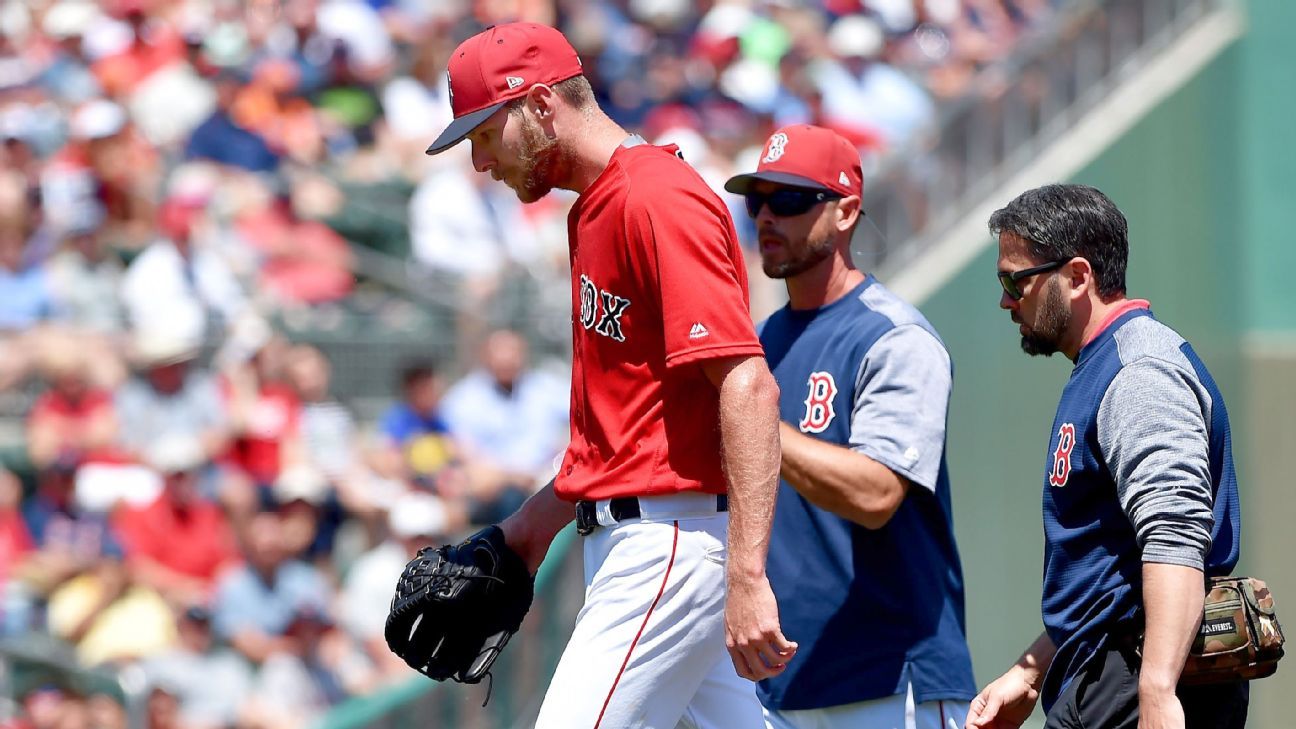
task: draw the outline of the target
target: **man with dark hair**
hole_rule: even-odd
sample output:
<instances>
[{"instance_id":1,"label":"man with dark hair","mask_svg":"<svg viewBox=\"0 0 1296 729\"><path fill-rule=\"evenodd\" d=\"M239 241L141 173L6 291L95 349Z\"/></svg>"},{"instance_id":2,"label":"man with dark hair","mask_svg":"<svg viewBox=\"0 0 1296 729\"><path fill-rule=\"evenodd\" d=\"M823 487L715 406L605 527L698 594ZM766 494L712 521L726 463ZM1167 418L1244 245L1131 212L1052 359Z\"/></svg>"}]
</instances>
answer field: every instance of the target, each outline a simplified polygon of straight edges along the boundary
<instances>
[{"instance_id":1,"label":"man with dark hair","mask_svg":"<svg viewBox=\"0 0 1296 729\"><path fill-rule=\"evenodd\" d=\"M1225 403L1212 377L1186 340L1153 317L1147 301L1126 298L1127 224L1119 209L1097 189L1075 185L1052 185L1026 192L992 215L989 228L999 237L998 277L1002 288L1000 305L1019 326L1023 349L1031 355L1061 352L1075 363L1052 426L1043 486L1045 557L1042 608L1045 630L1008 672L985 688L974 700L967 727L1016 727L1026 720L1041 696L1047 713L1046 729L1164 727L1227 729L1244 727L1249 689L1245 682L1176 688L1202 616L1206 577L1229 574L1239 558L1240 512Z\"/></svg>"},{"instance_id":2,"label":"man with dark hair","mask_svg":"<svg viewBox=\"0 0 1296 729\"><path fill-rule=\"evenodd\" d=\"M436 154L468 138L475 169L506 183L524 203L536 201L555 188L580 193L569 217L573 319L571 441L556 478L500 525L507 541L535 571L557 532L576 518L585 556L586 600L537 720L537 727L638 726L752 727L762 720L752 681L781 673L797 647L783 636L764 564L779 472L778 393L750 319L745 267L728 209L672 146L656 147L622 129L593 103L579 58L560 32L538 24L512 23L493 27L465 41L450 56L448 76L455 119L427 151Z\"/></svg>"},{"instance_id":3,"label":"man with dark hair","mask_svg":"<svg viewBox=\"0 0 1296 729\"><path fill-rule=\"evenodd\" d=\"M439 414L439 405L444 385L435 366L430 360L418 360L408 363L401 371L399 379L402 399L387 410L380 422L380 430L395 446L405 446L411 439L424 435L439 435L447 433L447 429Z\"/></svg>"}]
</instances>

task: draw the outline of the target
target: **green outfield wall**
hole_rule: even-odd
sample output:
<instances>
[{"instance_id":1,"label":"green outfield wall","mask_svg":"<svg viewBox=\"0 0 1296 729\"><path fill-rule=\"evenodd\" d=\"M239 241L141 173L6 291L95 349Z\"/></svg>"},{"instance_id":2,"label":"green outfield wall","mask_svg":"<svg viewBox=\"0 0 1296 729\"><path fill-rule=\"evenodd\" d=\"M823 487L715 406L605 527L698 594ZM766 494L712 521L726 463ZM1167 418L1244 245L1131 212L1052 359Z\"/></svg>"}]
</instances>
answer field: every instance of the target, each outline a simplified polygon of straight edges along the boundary
<instances>
[{"instance_id":1,"label":"green outfield wall","mask_svg":"<svg viewBox=\"0 0 1296 729\"><path fill-rule=\"evenodd\" d=\"M1296 156L1292 120L1296 118L1296 49L1289 38L1296 27L1296 1L1254 0L1246 5L1248 33L1074 178L1106 191L1130 218L1130 295L1150 299L1157 317L1180 331L1192 342L1217 378L1231 413L1245 519L1242 569L1269 579L1288 625L1296 626L1296 484L1285 464L1296 450L1296 234ZM950 420L950 461L957 529L967 584L969 634L978 680L982 685L1007 667L1040 629L1039 596L1042 557L1041 490L1054 407L1071 366L1063 357L1029 359L1019 349L1016 328L999 308L994 249L989 248L921 306L952 351L956 373ZM1276 675L1254 685L1251 728L1287 729L1296 723L1296 658Z\"/></svg>"}]
</instances>

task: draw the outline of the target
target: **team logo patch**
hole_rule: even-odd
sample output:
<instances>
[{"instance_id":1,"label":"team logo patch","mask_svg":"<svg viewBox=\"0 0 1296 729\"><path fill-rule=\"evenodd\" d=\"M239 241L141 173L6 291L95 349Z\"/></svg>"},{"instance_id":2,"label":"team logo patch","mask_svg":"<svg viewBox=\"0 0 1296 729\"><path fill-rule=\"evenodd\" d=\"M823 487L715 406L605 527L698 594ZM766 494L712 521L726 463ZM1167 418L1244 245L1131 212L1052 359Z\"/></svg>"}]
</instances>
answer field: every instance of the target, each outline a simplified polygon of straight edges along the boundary
<instances>
[{"instance_id":1,"label":"team logo patch","mask_svg":"<svg viewBox=\"0 0 1296 729\"><path fill-rule=\"evenodd\" d=\"M1071 456L1075 446L1075 426L1071 423L1064 423L1059 429L1057 447L1053 454L1053 462L1048 479L1051 486L1062 487L1066 485L1072 469Z\"/></svg>"},{"instance_id":2,"label":"team logo patch","mask_svg":"<svg viewBox=\"0 0 1296 729\"><path fill-rule=\"evenodd\" d=\"M780 132L771 136L767 144L766 154L762 160L763 163L771 163L776 161L782 157L789 139L785 133Z\"/></svg>"},{"instance_id":3,"label":"team logo patch","mask_svg":"<svg viewBox=\"0 0 1296 729\"><path fill-rule=\"evenodd\" d=\"M820 371L812 373L808 380L808 394L805 401L806 412L799 424L799 428L802 432L811 433L821 433L830 425L835 416L833 401L838 391L832 373Z\"/></svg>"},{"instance_id":4,"label":"team logo patch","mask_svg":"<svg viewBox=\"0 0 1296 729\"><path fill-rule=\"evenodd\" d=\"M509 89L511 90L521 86L525 83L524 79L514 76L506 76L506 81Z\"/></svg>"}]
</instances>

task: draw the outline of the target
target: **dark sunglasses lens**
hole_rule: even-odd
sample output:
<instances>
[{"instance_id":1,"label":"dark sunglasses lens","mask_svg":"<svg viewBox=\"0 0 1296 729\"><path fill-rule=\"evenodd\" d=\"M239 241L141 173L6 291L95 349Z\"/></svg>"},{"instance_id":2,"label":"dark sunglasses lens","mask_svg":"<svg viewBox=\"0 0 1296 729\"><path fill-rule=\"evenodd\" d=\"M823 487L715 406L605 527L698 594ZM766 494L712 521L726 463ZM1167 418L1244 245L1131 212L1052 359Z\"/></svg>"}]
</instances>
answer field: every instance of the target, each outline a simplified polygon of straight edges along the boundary
<instances>
[{"instance_id":1,"label":"dark sunglasses lens","mask_svg":"<svg viewBox=\"0 0 1296 729\"><path fill-rule=\"evenodd\" d=\"M997 275L1002 288L1013 301L1022 299L1022 292L1018 289L1017 284L1012 278L1011 273L1004 272Z\"/></svg>"},{"instance_id":2,"label":"dark sunglasses lens","mask_svg":"<svg viewBox=\"0 0 1296 729\"><path fill-rule=\"evenodd\" d=\"M766 200L765 196L753 193L750 193L745 196L745 204L750 217L755 218L759 215L760 211Z\"/></svg>"},{"instance_id":3,"label":"dark sunglasses lens","mask_svg":"<svg viewBox=\"0 0 1296 729\"><path fill-rule=\"evenodd\" d=\"M770 195L768 203L773 214L780 217L799 216L809 211L819 201L816 193L797 190L780 190Z\"/></svg>"}]
</instances>

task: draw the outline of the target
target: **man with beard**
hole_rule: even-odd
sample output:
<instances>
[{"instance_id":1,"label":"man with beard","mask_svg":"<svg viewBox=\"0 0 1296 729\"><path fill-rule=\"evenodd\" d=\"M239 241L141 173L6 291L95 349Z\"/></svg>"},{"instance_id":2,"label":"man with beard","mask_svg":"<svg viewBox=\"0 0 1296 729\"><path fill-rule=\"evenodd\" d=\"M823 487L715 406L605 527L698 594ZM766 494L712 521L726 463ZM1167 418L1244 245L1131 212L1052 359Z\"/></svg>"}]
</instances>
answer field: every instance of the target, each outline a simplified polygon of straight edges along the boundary
<instances>
[{"instance_id":1,"label":"man with beard","mask_svg":"<svg viewBox=\"0 0 1296 729\"><path fill-rule=\"evenodd\" d=\"M764 273L786 283L790 303L770 317L760 329L767 360L780 387L781 479L767 568L788 637L798 643L803 657L757 687L769 729L800 729L846 727L944 728L962 723L975 690L965 632L961 567L954 539L945 446L946 417L952 384L951 357L924 316L853 265L849 243L861 215L862 176L859 152L844 138L829 129L795 124L779 130L766 142L756 172L730 178L725 189L743 195L755 222Z\"/></svg>"},{"instance_id":2,"label":"man with beard","mask_svg":"<svg viewBox=\"0 0 1296 729\"><path fill-rule=\"evenodd\" d=\"M1081 185L1050 185L1025 192L990 217L989 227L999 240L998 277L1003 289L999 304L1020 327L1022 349L1032 355L1061 352L1075 363L1052 424L1043 489L1045 552L1042 610L1045 629L1011 669L973 699L968 728L1019 727L1042 697L1048 729L1088 726L1118 729L1140 727L1243 728L1249 699L1246 682L1175 688L1202 616L1206 577L1229 574L1239 558L1240 512L1225 404L1209 372L1187 341L1153 317L1147 301L1127 298L1125 274L1128 256L1127 219L1101 191Z\"/></svg>"},{"instance_id":3,"label":"man with beard","mask_svg":"<svg viewBox=\"0 0 1296 729\"><path fill-rule=\"evenodd\" d=\"M797 646L784 638L764 566L778 473L777 390L750 320L744 264L732 221L724 204L671 146L656 148L628 134L598 109L576 53L557 30L531 23L501 24L465 41L451 55L448 71L455 120L427 151L435 155L467 137L475 169L509 185L523 202L537 201L556 187L580 193L569 216L573 298L573 359L571 439L557 476L500 525L509 544L535 571L557 531L576 518L585 558L586 600L538 716L537 727L642 726L751 727L762 720L752 682L782 672Z\"/></svg>"}]
</instances>

